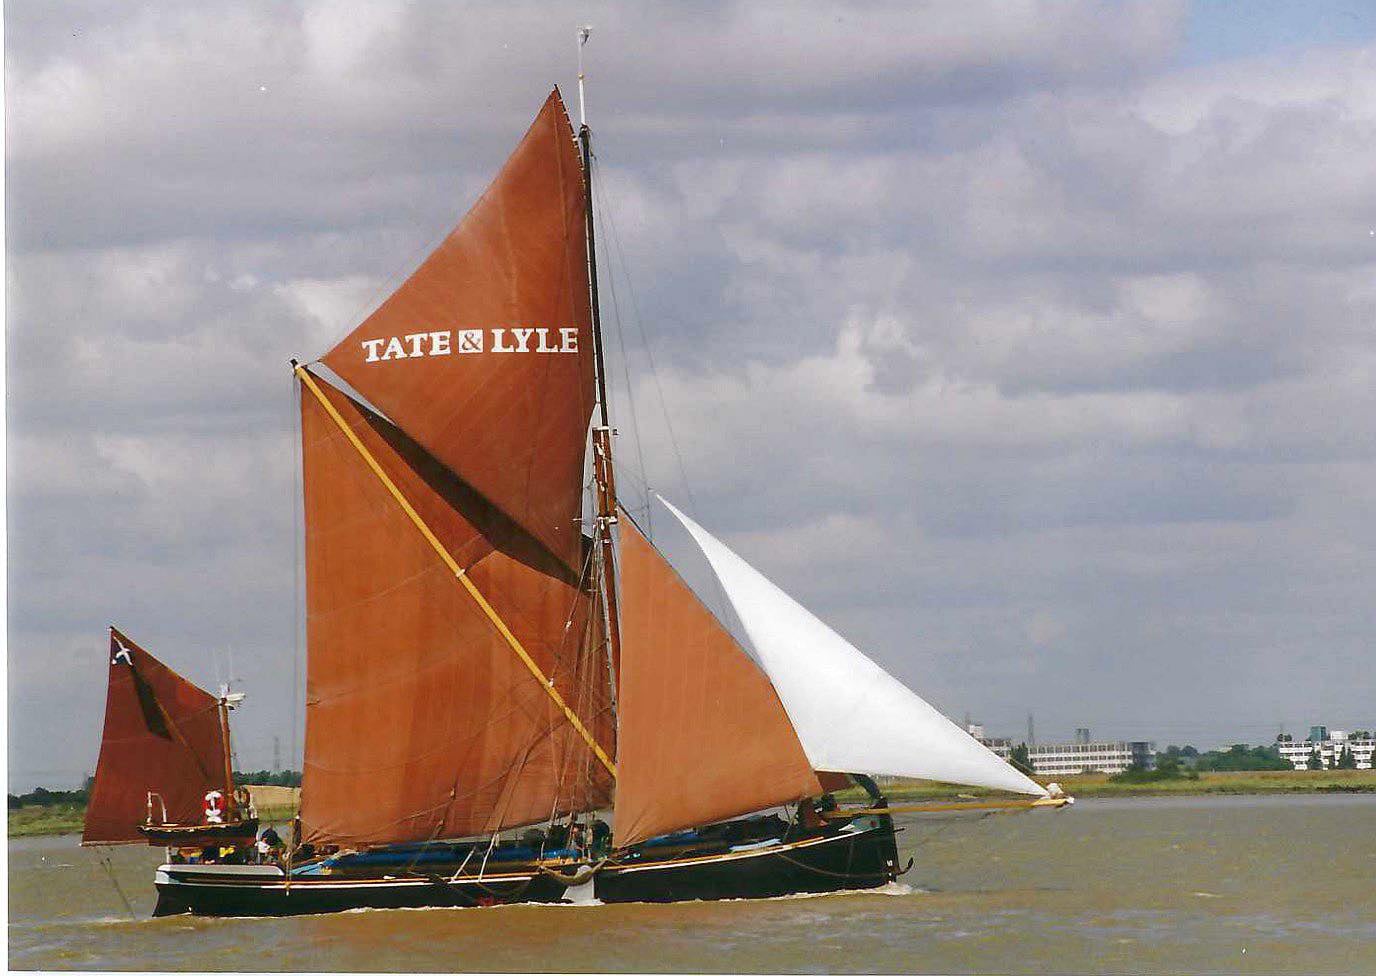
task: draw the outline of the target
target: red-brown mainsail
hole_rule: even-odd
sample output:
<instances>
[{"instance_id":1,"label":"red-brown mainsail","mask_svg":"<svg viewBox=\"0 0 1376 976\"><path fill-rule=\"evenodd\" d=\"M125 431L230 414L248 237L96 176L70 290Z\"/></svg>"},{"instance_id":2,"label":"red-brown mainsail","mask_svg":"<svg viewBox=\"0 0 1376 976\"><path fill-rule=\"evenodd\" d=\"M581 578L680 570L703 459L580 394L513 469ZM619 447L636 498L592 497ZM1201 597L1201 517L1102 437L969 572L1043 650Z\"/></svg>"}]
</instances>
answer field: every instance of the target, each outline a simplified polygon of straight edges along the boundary
<instances>
[{"instance_id":1,"label":"red-brown mainsail","mask_svg":"<svg viewBox=\"0 0 1376 976\"><path fill-rule=\"evenodd\" d=\"M456 475L521 525L575 572L583 556L579 527L585 444L593 404L593 359L582 168L563 104L556 89L492 184L451 234L381 306L321 360Z\"/></svg>"},{"instance_id":2,"label":"red-brown mainsail","mask_svg":"<svg viewBox=\"0 0 1376 976\"><path fill-rule=\"evenodd\" d=\"M677 829L705 824L822 793L788 717L768 679L627 517L621 518L622 629L618 777L614 814L616 846L622 847Z\"/></svg>"},{"instance_id":3,"label":"red-brown mainsail","mask_svg":"<svg viewBox=\"0 0 1376 976\"><path fill-rule=\"evenodd\" d=\"M543 546L393 425L315 376L309 378L360 442L356 446L310 389L301 395L306 535L308 664L307 721L302 810L304 836L307 841L362 845L473 835L547 819L556 813L597 808L608 803L611 777L590 760L589 748L389 490L363 458L366 451L589 729L610 753L605 654L593 638L591 583L572 573Z\"/></svg>"},{"instance_id":4,"label":"red-brown mainsail","mask_svg":"<svg viewBox=\"0 0 1376 976\"><path fill-rule=\"evenodd\" d=\"M212 789L227 792L223 761L226 746L219 713L219 700L172 670L111 626L107 701L103 735L94 783L87 808L82 839L84 845L146 842L137 827L147 821L149 792L159 795L153 806L154 819L162 823L165 806L167 823L200 824L205 794Z\"/></svg>"}]
</instances>

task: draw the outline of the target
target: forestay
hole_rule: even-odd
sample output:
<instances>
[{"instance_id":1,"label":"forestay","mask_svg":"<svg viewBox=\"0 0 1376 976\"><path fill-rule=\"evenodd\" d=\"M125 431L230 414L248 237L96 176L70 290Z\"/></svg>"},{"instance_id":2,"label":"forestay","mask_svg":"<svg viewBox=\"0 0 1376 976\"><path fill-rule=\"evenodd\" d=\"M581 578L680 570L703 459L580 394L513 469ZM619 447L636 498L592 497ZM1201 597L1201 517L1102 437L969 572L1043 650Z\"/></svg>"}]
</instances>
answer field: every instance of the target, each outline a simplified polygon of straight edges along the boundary
<instances>
[{"instance_id":1,"label":"forestay","mask_svg":"<svg viewBox=\"0 0 1376 976\"><path fill-rule=\"evenodd\" d=\"M1045 796L1046 791L973 738L814 616L689 517L661 498L662 503L683 523L707 557L743 625L761 663L773 683L815 770L903 776Z\"/></svg>"}]
</instances>

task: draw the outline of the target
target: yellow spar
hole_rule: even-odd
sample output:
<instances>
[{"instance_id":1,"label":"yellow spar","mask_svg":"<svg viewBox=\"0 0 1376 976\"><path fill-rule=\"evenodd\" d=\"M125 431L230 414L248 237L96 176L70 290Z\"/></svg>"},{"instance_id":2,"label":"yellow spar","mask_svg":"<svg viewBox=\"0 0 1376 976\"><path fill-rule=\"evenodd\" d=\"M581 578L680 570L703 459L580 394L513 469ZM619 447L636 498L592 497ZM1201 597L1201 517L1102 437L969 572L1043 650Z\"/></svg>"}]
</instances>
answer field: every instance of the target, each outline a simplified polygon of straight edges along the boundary
<instances>
[{"instance_id":1,"label":"yellow spar","mask_svg":"<svg viewBox=\"0 0 1376 976\"><path fill-rule=\"evenodd\" d=\"M545 675L498 614L435 535L318 386L312 374L302 365L294 365L294 372L306 388L311 392L425 539L448 567L494 627L584 740L610 774L616 777L616 767L577 715L567 704L551 679Z\"/></svg>"}]
</instances>

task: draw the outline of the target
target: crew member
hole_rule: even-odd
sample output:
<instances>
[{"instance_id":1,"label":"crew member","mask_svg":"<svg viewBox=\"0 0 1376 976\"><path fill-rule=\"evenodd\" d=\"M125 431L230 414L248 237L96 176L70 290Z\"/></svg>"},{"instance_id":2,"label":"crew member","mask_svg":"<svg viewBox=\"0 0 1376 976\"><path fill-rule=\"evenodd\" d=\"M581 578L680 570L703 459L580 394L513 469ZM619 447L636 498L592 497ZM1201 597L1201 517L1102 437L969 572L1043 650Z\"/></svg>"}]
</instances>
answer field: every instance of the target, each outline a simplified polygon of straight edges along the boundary
<instances>
[{"instance_id":1,"label":"crew member","mask_svg":"<svg viewBox=\"0 0 1376 976\"><path fill-rule=\"evenodd\" d=\"M283 848L282 840L275 830L270 826L265 829L259 837L256 846L261 861L273 861Z\"/></svg>"},{"instance_id":2,"label":"crew member","mask_svg":"<svg viewBox=\"0 0 1376 976\"><path fill-rule=\"evenodd\" d=\"M568 846L577 852L581 854L584 850L586 846L586 835L584 825L576 821L571 824L568 842Z\"/></svg>"}]
</instances>

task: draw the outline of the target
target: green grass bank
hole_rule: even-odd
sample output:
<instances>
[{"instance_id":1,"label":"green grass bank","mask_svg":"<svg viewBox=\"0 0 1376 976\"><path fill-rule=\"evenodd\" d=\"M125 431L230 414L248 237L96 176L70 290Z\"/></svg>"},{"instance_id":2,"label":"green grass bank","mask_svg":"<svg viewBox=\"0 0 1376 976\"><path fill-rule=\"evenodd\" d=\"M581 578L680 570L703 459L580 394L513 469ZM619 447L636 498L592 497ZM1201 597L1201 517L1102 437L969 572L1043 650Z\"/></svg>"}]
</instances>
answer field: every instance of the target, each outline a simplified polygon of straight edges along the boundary
<instances>
[{"instance_id":1,"label":"green grass bank","mask_svg":"<svg viewBox=\"0 0 1376 976\"><path fill-rule=\"evenodd\" d=\"M1376 793L1376 770L1204 772L1195 779L1182 778L1139 783L1115 782L1102 773L1060 777L1058 781L1067 794L1079 798L1110 796L1178 796L1208 794ZM85 807L77 803L46 806L31 806L9 811L9 837L78 833L81 829ZM886 794L895 802L992 795L988 792L919 781L901 781L884 786ZM253 787L262 823L286 823L296 813L299 791L288 787ZM865 798L862 791L852 788L837 795L844 802L860 802Z\"/></svg>"},{"instance_id":2,"label":"green grass bank","mask_svg":"<svg viewBox=\"0 0 1376 976\"><path fill-rule=\"evenodd\" d=\"M84 803L57 803L48 805L29 805L8 811L8 832L10 837L56 835L82 832L86 807ZM285 824L296 815L299 803L299 787L255 786L249 787L262 824Z\"/></svg>"},{"instance_id":3,"label":"green grass bank","mask_svg":"<svg viewBox=\"0 0 1376 976\"><path fill-rule=\"evenodd\" d=\"M1067 794L1076 797L1122 796L1174 796L1216 794L1271 794L1340 792L1347 793L1376 793L1376 770L1334 770L1312 771L1287 770L1282 771L1202 772L1195 778L1164 779L1145 782L1115 782L1106 774L1083 774L1054 778ZM898 781L883 788L892 801L913 801L964 796L988 796L990 792L916 781ZM839 795L842 800L862 799L863 793L858 790L848 790ZM1039 777L1038 782L1049 783L1053 778Z\"/></svg>"}]
</instances>

